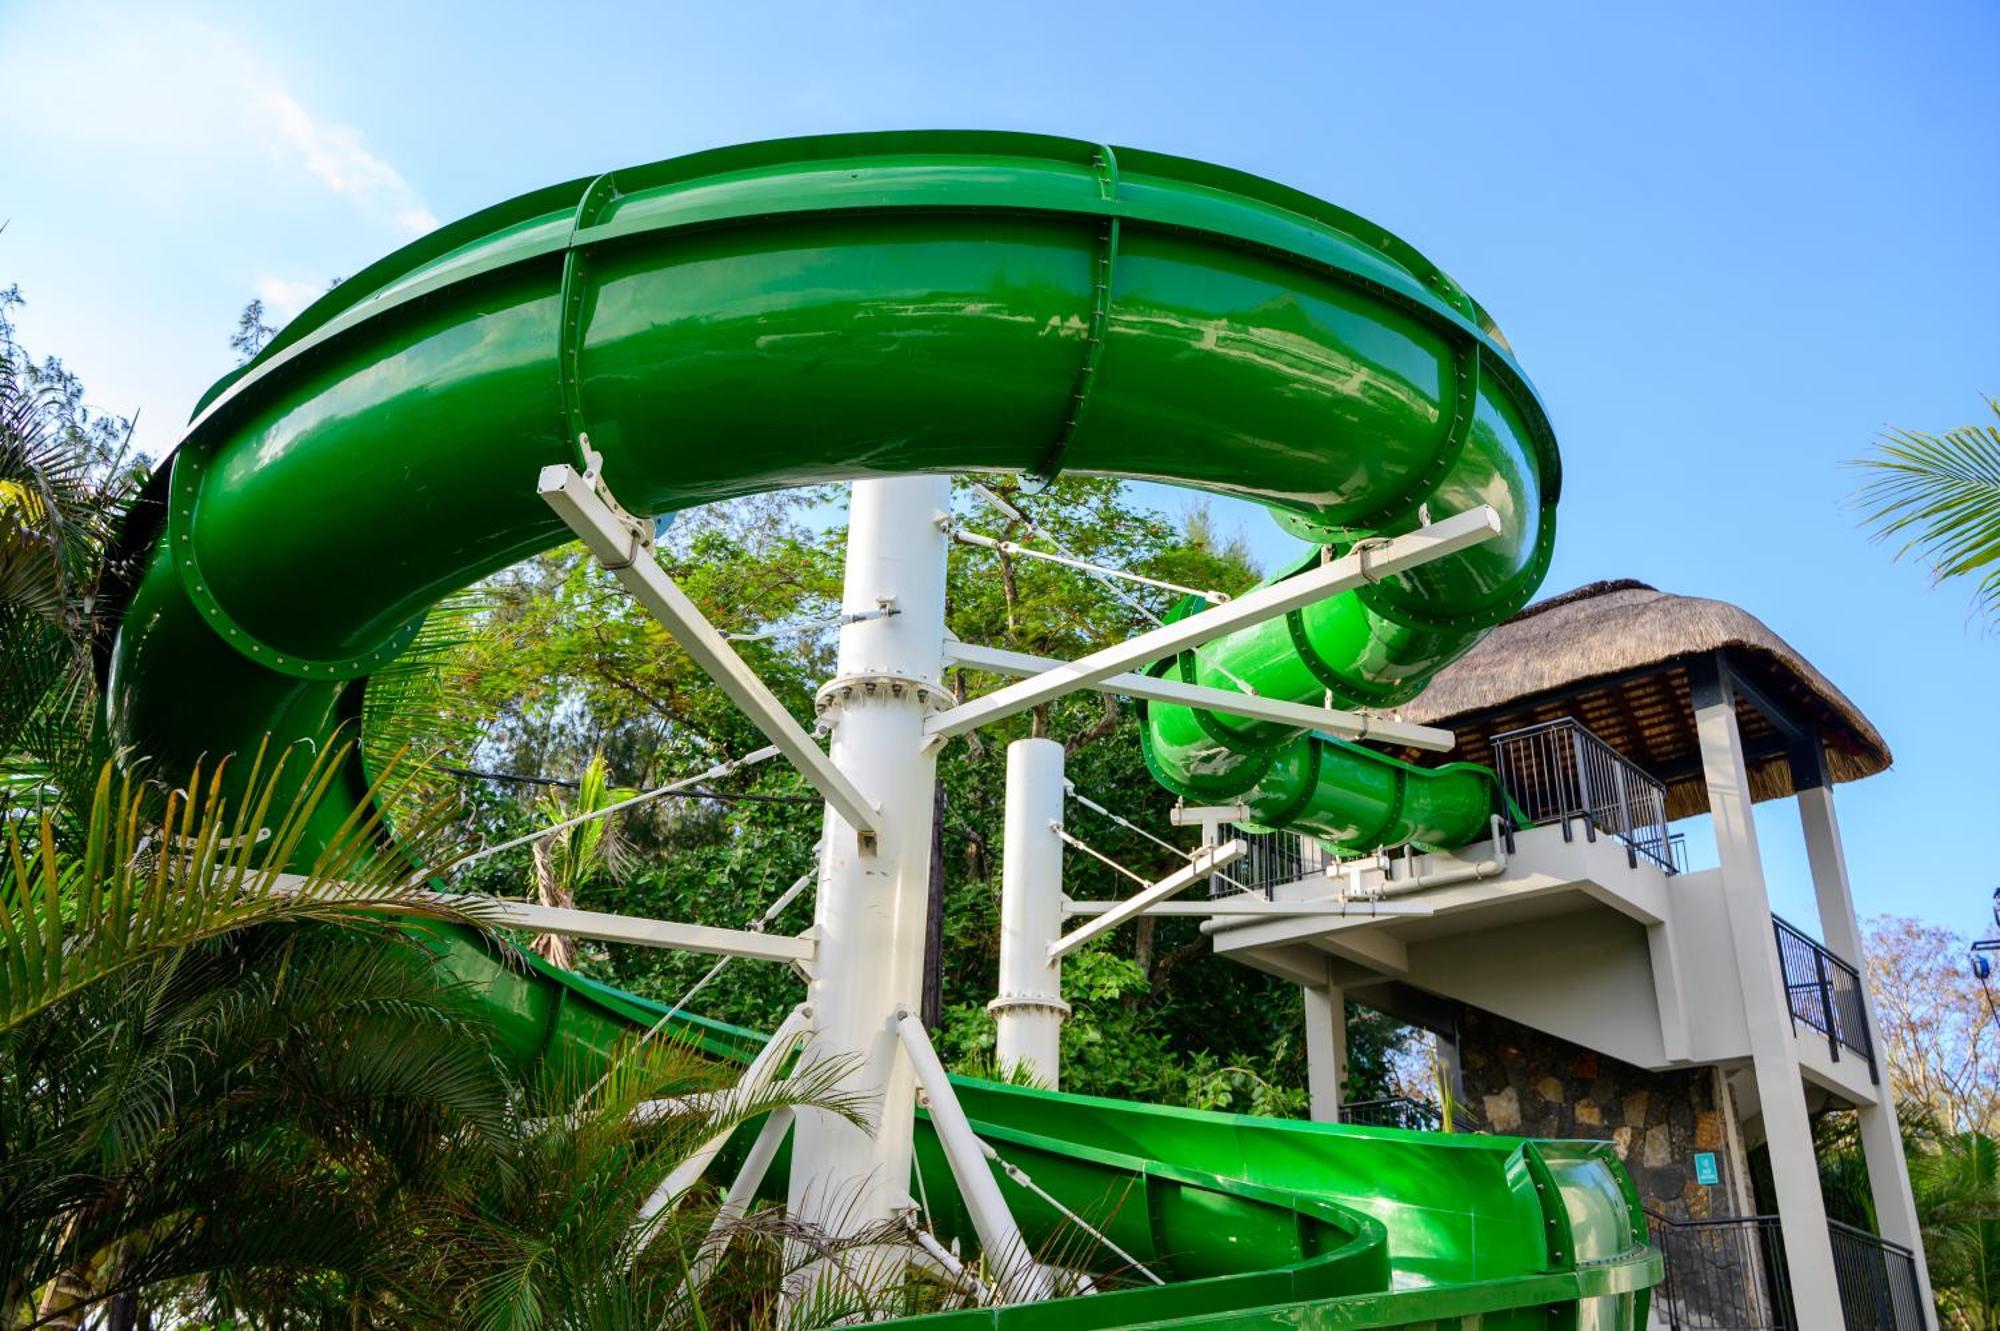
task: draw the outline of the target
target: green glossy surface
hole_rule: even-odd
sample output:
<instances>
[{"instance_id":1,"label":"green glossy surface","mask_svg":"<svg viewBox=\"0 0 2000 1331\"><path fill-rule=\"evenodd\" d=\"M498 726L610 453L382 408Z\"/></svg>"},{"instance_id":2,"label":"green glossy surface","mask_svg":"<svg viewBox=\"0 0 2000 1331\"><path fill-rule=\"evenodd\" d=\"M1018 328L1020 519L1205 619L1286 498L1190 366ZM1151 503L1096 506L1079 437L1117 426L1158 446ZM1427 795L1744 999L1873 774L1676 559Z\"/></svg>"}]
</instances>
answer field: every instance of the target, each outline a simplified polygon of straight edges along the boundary
<instances>
[{"instance_id":1,"label":"green glossy surface","mask_svg":"<svg viewBox=\"0 0 2000 1331\"><path fill-rule=\"evenodd\" d=\"M797 140L727 149L550 188L445 227L344 282L211 393L125 536L143 562L108 666L107 712L113 738L173 769L262 740L316 740L358 712L358 690L437 597L567 536L533 491L540 466L576 458L580 431L604 452L607 479L628 506L661 512L774 487L908 471L1066 469L1160 479L1255 499L1335 547L1490 503L1507 528L1500 540L1226 640L1163 670L1295 700L1393 706L1533 593L1553 539L1559 462L1541 409L1484 311L1408 245L1349 213L1266 181L1182 159L1034 135L918 133ZM1079 1209L1106 1218L1126 1247L1171 1269L1175 1287L955 1318L1077 1328L1181 1318L1217 1325L1335 1325L1638 1326L1655 1267L1617 1164L1593 1149L1403 1134L1217 1116L962 1083L973 1119ZM1148 762L1176 790L1247 799L1260 816L1346 843L1457 845L1481 835L1496 795L1477 768L1418 772L1358 747L1165 705L1147 710ZM456 939L440 944L447 966L483 990L518 1061L587 1062L660 1011L641 1000ZM963 1228L933 1142L919 1156L942 1226ZM712 1024L684 1023L718 1057L740 1058L757 1037ZM1005 1184L1034 1236L1052 1234L1055 1218Z\"/></svg>"}]
</instances>

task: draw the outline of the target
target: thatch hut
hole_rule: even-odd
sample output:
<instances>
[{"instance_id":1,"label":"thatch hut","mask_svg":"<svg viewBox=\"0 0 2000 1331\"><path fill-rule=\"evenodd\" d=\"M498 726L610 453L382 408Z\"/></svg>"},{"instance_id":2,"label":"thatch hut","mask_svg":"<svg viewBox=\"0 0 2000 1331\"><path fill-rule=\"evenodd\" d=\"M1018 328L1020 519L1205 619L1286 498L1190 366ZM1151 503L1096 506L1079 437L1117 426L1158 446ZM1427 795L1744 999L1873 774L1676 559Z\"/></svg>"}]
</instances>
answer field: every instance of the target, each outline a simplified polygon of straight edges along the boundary
<instances>
[{"instance_id":1,"label":"thatch hut","mask_svg":"<svg viewBox=\"0 0 2000 1331\"><path fill-rule=\"evenodd\" d=\"M1401 710L1404 719L1455 730L1459 749L1443 758L1490 763L1494 735L1570 716L1667 786L1669 819L1707 812L1709 803L1694 723L1693 692L1697 676L1719 662L1736 680L1737 709L1755 801L1792 796L1802 736L1816 737L1827 780L1845 782L1876 774L1891 765L1891 753L1881 734L1850 700L1799 652L1752 614L1726 602L1668 594L1635 580L1596 582L1527 607L1436 677L1425 693Z\"/></svg>"}]
</instances>

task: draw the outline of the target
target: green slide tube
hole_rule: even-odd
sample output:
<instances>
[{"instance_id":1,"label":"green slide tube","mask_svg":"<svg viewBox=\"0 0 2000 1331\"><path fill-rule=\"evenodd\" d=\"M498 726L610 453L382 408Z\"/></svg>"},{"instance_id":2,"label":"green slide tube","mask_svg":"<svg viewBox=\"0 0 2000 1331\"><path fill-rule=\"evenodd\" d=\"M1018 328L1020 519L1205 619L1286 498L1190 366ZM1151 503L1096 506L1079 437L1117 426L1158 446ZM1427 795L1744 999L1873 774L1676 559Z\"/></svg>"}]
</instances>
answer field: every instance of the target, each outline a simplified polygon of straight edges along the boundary
<instances>
[{"instance_id":1,"label":"green slide tube","mask_svg":"<svg viewBox=\"0 0 2000 1331\"><path fill-rule=\"evenodd\" d=\"M125 527L121 627L105 661L107 733L170 773L262 742L315 742L359 715L367 676L395 657L439 597L569 537L534 491L539 468L601 450L606 481L631 509L660 513L779 487L906 472L1073 471L1166 481L1264 503L1296 530L1337 550L1486 504L1500 514L1502 537L1169 662L1204 682L1306 701L1391 707L1534 593L1552 546L1560 463L1540 404L1490 318L1444 274L1395 236L1343 210L1261 178L1169 156L1032 134L917 132L788 140L723 149L553 186L445 226L342 283L213 389ZM972 1315L1009 1326L1126 1324L1178 1315L1217 1325L1296 1325L1276 1308L1343 1307L1341 1326L1393 1326L1485 1317L1482 1326L1643 1325L1646 1287L1658 1272L1622 1172L1602 1150L1265 1122L989 1088L972 1109L983 1130L1044 1156L1074 1206L1141 1183L1176 1286L1076 1301L1054 1321L1021 1307ZM1171 788L1245 799L1259 819L1346 843L1456 845L1479 836L1497 796L1476 768L1421 773L1363 748L1161 705L1147 710L1148 762ZM659 1015L650 1004L559 971L503 966L480 943L454 940L446 962L486 990L521 1059L586 1056ZM318 815L329 833L366 791L357 769ZM724 1056L755 1037L697 1023L688 1028Z\"/></svg>"}]
</instances>

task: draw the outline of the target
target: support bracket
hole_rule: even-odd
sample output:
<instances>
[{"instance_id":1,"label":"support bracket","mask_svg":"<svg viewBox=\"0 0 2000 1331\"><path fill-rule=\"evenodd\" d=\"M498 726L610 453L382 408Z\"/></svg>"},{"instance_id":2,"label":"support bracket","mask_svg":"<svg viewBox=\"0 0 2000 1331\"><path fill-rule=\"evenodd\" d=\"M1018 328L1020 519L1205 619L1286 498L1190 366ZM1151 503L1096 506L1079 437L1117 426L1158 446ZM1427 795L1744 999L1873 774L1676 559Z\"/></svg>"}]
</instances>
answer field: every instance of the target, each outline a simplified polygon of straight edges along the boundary
<instances>
[{"instance_id":1,"label":"support bracket","mask_svg":"<svg viewBox=\"0 0 2000 1331\"><path fill-rule=\"evenodd\" d=\"M1232 632L1493 539L1503 530L1494 509L1482 505L1360 552L1354 552L1294 576L1015 683L932 717L926 723L926 734L955 736L1041 705L1079 689L1095 687L1114 676L1195 647Z\"/></svg>"},{"instance_id":2,"label":"support bracket","mask_svg":"<svg viewBox=\"0 0 2000 1331\"><path fill-rule=\"evenodd\" d=\"M655 616L682 647L818 791L839 816L856 831L863 854L872 853L879 830L879 811L838 767L653 557L653 526L627 512L596 482L563 463L542 470L537 492L647 611Z\"/></svg>"},{"instance_id":3,"label":"support bracket","mask_svg":"<svg viewBox=\"0 0 2000 1331\"><path fill-rule=\"evenodd\" d=\"M1135 672L1125 672L1105 678L1096 685L1099 690L1148 701L1175 704L1323 732L1355 740L1373 740L1437 752L1448 752L1457 744L1453 731L1372 716L1366 713L1287 702ZM945 662L990 673L1026 679L1064 666L1062 661L1002 648L964 643L954 639L946 641ZM1250 818L1246 809L1233 820L1246 821Z\"/></svg>"},{"instance_id":4,"label":"support bracket","mask_svg":"<svg viewBox=\"0 0 2000 1331\"><path fill-rule=\"evenodd\" d=\"M1186 865L1110 908L1089 922L1071 931L1049 945L1048 955L1051 962L1058 959L1096 937L1143 913L1247 854L1249 850L1248 842L1233 840L1221 845L1196 849Z\"/></svg>"}]
</instances>

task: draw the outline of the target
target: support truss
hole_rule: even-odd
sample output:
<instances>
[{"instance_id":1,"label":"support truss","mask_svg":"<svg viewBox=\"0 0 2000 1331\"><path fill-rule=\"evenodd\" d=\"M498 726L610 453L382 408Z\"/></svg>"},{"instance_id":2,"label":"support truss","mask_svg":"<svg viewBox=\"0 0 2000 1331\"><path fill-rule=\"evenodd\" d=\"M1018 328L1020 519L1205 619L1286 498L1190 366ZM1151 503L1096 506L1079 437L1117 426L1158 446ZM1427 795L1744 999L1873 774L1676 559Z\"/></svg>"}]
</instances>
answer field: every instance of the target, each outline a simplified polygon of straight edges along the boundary
<instances>
[{"instance_id":1,"label":"support truss","mask_svg":"<svg viewBox=\"0 0 2000 1331\"><path fill-rule=\"evenodd\" d=\"M538 483L538 493L643 607L655 616L696 663L783 753L859 836L864 850L872 846L880 830L880 813L831 759L653 557L652 527L620 507L596 480L563 463L542 469Z\"/></svg>"},{"instance_id":2,"label":"support truss","mask_svg":"<svg viewBox=\"0 0 2000 1331\"><path fill-rule=\"evenodd\" d=\"M1096 937L1147 911L1248 853L1248 843L1238 840L1213 847L1204 847L1194 852L1186 865L1110 908L1089 922L1066 934L1049 946L1048 955L1051 961L1058 959Z\"/></svg>"},{"instance_id":3,"label":"support truss","mask_svg":"<svg viewBox=\"0 0 2000 1331\"><path fill-rule=\"evenodd\" d=\"M1361 740L1373 740L1437 752L1448 752L1457 744L1452 731L1373 716L1363 712L1299 704L1133 672L1122 672L1101 680L1096 687L1103 691L1145 700L1183 705ZM946 662L996 674L1028 679L1063 667L1062 661L1012 650L951 640L946 643Z\"/></svg>"},{"instance_id":4,"label":"support truss","mask_svg":"<svg viewBox=\"0 0 2000 1331\"><path fill-rule=\"evenodd\" d=\"M1022 680L930 718L925 731L935 738L956 736L1041 705L1077 690L1098 686L1110 678L1201 645L1216 638L1490 540L1503 531L1495 510L1482 506L1376 545L1365 545L1336 560L1206 610Z\"/></svg>"}]
</instances>

